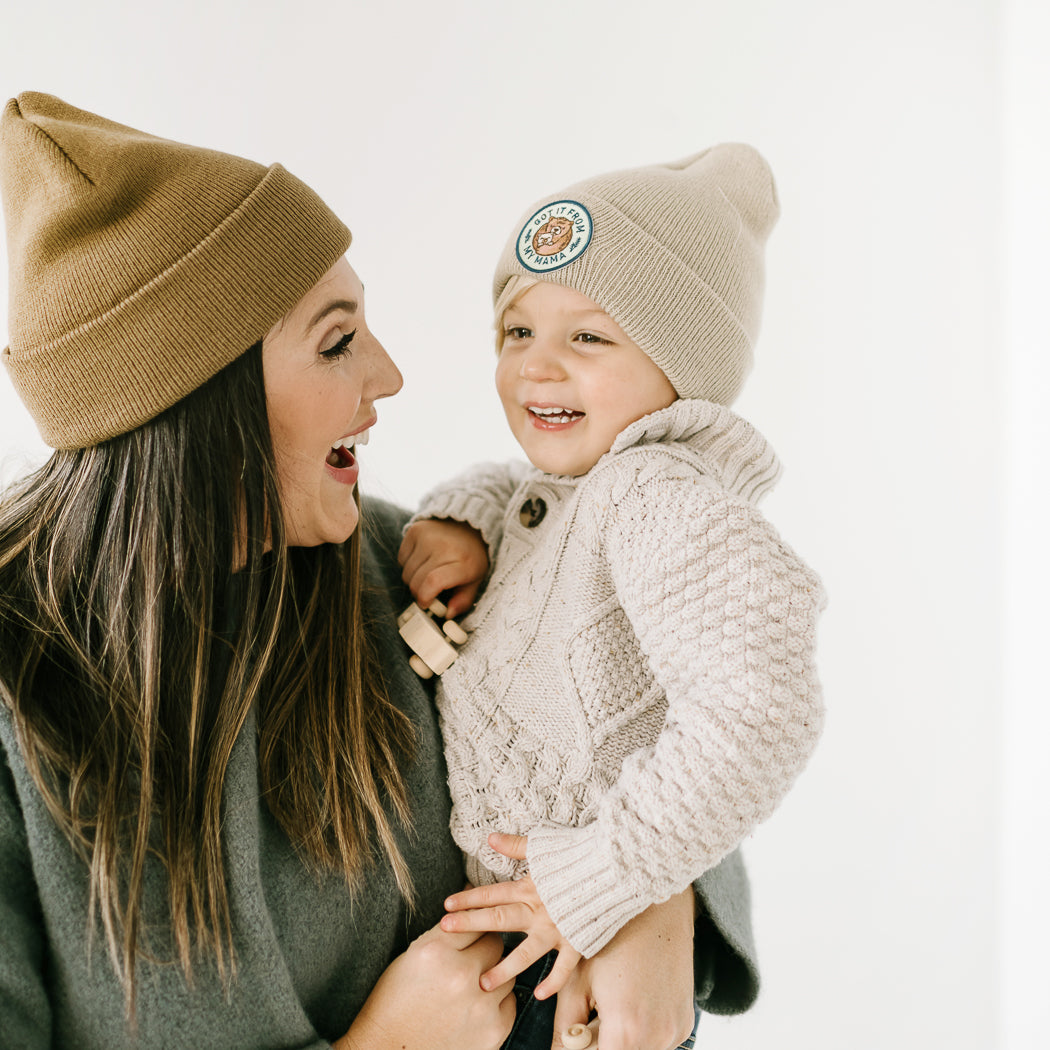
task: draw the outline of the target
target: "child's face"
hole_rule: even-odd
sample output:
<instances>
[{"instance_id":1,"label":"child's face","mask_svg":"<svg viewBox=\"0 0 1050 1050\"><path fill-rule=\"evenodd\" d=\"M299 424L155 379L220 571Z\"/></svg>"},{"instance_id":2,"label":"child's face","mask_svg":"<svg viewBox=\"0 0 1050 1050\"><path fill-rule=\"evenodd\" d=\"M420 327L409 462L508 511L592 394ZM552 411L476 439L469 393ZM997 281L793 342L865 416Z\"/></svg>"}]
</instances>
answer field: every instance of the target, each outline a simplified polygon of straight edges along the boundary
<instances>
[{"instance_id":1,"label":"child's face","mask_svg":"<svg viewBox=\"0 0 1050 1050\"><path fill-rule=\"evenodd\" d=\"M546 473L574 476L585 474L609 450L616 436L630 423L675 401L677 395L663 372L596 303L575 290L542 281L528 290L505 312L502 320L503 343L496 370L496 384L511 430L532 464Z\"/></svg>"}]
</instances>

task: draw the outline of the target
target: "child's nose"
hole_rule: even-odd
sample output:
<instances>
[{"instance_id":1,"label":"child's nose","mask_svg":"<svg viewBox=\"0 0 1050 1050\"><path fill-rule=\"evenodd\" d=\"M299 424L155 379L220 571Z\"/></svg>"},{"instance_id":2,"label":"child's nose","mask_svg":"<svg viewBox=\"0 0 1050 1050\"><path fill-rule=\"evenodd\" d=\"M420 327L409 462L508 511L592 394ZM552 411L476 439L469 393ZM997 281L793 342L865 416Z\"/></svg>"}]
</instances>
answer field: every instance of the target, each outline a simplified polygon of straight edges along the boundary
<instances>
[{"instance_id":1,"label":"child's nose","mask_svg":"<svg viewBox=\"0 0 1050 1050\"><path fill-rule=\"evenodd\" d=\"M560 379L566 375L560 356L555 348L548 341L537 339L522 358L521 369L522 378L532 381L548 381Z\"/></svg>"}]
</instances>

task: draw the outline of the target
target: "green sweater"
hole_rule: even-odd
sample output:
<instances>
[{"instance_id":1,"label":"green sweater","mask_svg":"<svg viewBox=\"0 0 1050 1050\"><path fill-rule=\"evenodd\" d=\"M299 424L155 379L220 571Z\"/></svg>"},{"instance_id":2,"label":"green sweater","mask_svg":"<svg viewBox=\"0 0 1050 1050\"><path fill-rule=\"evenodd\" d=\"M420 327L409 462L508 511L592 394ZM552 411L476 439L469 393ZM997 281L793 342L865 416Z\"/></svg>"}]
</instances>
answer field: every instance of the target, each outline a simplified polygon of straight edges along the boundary
<instances>
[{"instance_id":1,"label":"green sweater","mask_svg":"<svg viewBox=\"0 0 1050 1050\"><path fill-rule=\"evenodd\" d=\"M255 722L246 723L232 757L226 786L224 835L238 974L227 998L212 967L199 963L190 987L177 965L141 963L138 972L137 1033L129 1034L123 1015L123 992L108 960L100 930L88 955L88 871L52 820L22 761L9 710L0 704L0 1046L29 1050L49 1047L110 1050L126 1046L236 1050L322 1048L344 1033L385 967L413 938L439 920L444 898L463 883L461 859L448 833L449 805L444 764L430 692L408 668L406 652L396 630L396 613L408 602L395 557L404 516L384 504L370 500L364 522L370 620L374 622L390 695L417 727L417 759L406 772L414 832L400 843L416 884L418 907L408 914L386 863L375 865L358 896L351 896L341 875L319 877L306 870L259 796ZM736 853L697 885L701 902L696 941L697 996L701 1006L714 1013L746 1010L758 992L746 876ZM154 945L164 957L166 908L164 875L158 863L148 874L144 906Z\"/></svg>"}]
</instances>

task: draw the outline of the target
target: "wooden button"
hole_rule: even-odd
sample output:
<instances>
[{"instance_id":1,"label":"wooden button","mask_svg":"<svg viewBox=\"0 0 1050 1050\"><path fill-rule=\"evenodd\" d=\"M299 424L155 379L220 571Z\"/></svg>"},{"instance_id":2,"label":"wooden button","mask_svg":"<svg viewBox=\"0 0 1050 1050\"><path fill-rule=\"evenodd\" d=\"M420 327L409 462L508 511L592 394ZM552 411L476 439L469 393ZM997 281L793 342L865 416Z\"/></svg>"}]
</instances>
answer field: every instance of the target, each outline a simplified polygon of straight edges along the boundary
<instances>
[{"instance_id":1,"label":"wooden button","mask_svg":"<svg viewBox=\"0 0 1050 1050\"><path fill-rule=\"evenodd\" d=\"M522 525L527 528L534 528L540 524L545 516L547 509L545 501L539 498L531 498L522 505L519 514L519 519Z\"/></svg>"}]
</instances>

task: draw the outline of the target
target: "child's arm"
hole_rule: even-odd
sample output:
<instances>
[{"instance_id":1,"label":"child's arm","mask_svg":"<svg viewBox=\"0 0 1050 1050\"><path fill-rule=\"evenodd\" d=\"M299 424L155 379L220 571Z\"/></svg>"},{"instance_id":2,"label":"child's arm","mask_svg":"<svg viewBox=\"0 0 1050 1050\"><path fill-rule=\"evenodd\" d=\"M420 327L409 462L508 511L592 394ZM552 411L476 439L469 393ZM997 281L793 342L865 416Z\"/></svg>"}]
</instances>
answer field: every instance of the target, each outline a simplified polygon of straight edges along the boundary
<instances>
[{"instance_id":1,"label":"child's arm","mask_svg":"<svg viewBox=\"0 0 1050 1050\"><path fill-rule=\"evenodd\" d=\"M753 504L657 468L640 474L606 502L600 527L619 603L644 656L637 669L649 669L667 698L665 724L654 746L638 750L624 760L617 779L597 803L593 822L583 827L538 826L529 832L528 861L531 878L560 932L588 959L626 922L655 901L664 900L716 864L772 812L806 762L819 735L824 713L814 664L815 622L825 600L819 580L781 540ZM626 658L620 669L621 681L636 662Z\"/></svg>"},{"instance_id":2,"label":"child's arm","mask_svg":"<svg viewBox=\"0 0 1050 1050\"><path fill-rule=\"evenodd\" d=\"M495 988L521 973L536 960L551 951L557 951L557 958L549 974L533 991L538 1000L560 992L582 957L560 933L548 914L529 875L517 879L469 889L453 895L444 902L449 913L441 921L442 928L449 932L523 932L527 937L501 960L499 964L482 975L481 984L486 991ZM526 859L527 837L492 833L487 841L494 850L513 859Z\"/></svg>"}]
</instances>

